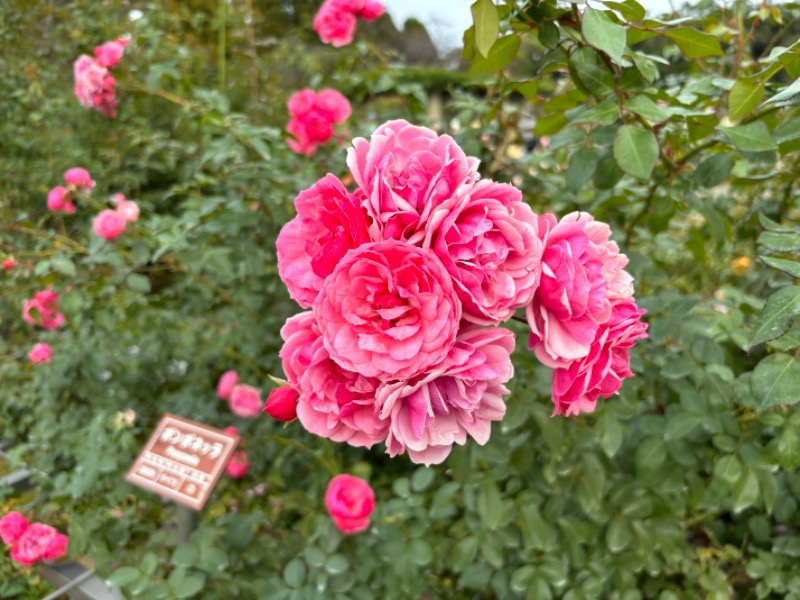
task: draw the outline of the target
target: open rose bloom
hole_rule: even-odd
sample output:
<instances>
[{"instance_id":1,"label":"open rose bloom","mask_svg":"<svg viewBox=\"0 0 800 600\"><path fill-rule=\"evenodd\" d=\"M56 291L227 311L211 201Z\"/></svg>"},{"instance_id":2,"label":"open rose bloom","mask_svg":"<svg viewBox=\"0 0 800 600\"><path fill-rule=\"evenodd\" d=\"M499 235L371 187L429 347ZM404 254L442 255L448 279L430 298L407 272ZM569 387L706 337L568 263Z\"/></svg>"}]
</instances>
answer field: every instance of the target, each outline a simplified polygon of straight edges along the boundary
<instances>
[{"instance_id":1,"label":"open rose bloom","mask_svg":"<svg viewBox=\"0 0 800 600\"><path fill-rule=\"evenodd\" d=\"M125 47L129 44L129 40L122 38L113 41L107 42L95 48L95 56L81 55L75 62L73 67L75 80L74 91L77 98L81 105L88 109L96 110L113 119L116 115L116 109L118 105L116 98L116 80L110 73L109 69L117 65L123 54Z\"/></svg>"},{"instance_id":2,"label":"open rose bloom","mask_svg":"<svg viewBox=\"0 0 800 600\"><path fill-rule=\"evenodd\" d=\"M356 186L352 191L331 173L296 197L297 216L283 227L277 241L278 270L292 297L307 311L289 319L283 329L282 365L297 401L297 419L313 434L367 448L383 442L389 455L407 454L412 461L428 465L443 462L455 444L488 442L492 423L504 418L507 383L513 375L514 332L500 326L524 308L531 328L530 346L542 362L553 369L554 413L570 415L593 411L598 398L616 394L624 378L631 377L629 351L636 339L646 337L646 327L634 302L632 278L624 269L628 261L610 238L610 229L584 212L566 216L536 215L515 187L480 178L477 159L466 156L453 138L399 120L379 126L370 139L355 139L346 160ZM317 95L304 92L293 97L289 111L304 111L318 103Z\"/></svg>"},{"instance_id":3,"label":"open rose bloom","mask_svg":"<svg viewBox=\"0 0 800 600\"><path fill-rule=\"evenodd\" d=\"M49 525L38 523L31 523L20 513L12 511L0 519L0 537L5 545L10 546L10 557L17 562L26 566L31 566L40 561L54 561L66 556L69 541L68 537Z\"/></svg>"},{"instance_id":4,"label":"open rose bloom","mask_svg":"<svg viewBox=\"0 0 800 600\"><path fill-rule=\"evenodd\" d=\"M287 102L288 111L291 118L285 130L293 136L287 139L287 143L294 152L310 156L314 154L318 146L328 143L334 135L334 126L345 122L351 114L351 107L349 101L342 94L335 90L327 88L317 93L307 88L292 95Z\"/></svg>"},{"instance_id":5,"label":"open rose bloom","mask_svg":"<svg viewBox=\"0 0 800 600\"><path fill-rule=\"evenodd\" d=\"M322 42L338 48L352 43L356 28L357 18L361 18L367 21L372 21L382 16L386 10L379 0L325 0L315 17L313 21L313 28L319 35Z\"/></svg>"}]
</instances>

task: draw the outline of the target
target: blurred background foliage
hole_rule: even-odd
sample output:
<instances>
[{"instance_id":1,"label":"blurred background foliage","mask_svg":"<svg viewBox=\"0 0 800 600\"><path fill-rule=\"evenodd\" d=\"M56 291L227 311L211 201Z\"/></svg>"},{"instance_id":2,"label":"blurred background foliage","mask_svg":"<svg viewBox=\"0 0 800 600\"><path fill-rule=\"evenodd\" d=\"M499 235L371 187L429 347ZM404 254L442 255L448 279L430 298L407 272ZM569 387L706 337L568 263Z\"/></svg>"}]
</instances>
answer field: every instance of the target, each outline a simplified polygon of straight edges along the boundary
<instances>
[{"instance_id":1,"label":"blurred background foliage","mask_svg":"<svg viewBox=\"0 0 800 600\"><path fill-rule=\"evenodd\" d=\"M0 7L0 258L14 256L19 265L0 276L0 439L11 442L9 469L25 463L37 471L34 495L0 489L1 508L26 511L69 532L71 557L85 561L136 598L581 598L654 599L800 598L800 475L800 369L798 192L796 186L800 140L798 25L800 4L736 4L724 9L706 1L660 20L650 19L635 0L574 5L522 0L500 1L466 33L463 55L439 56L422 24L360 23L355 44L338 50L322 45L310 27L317 0L205 0L125 1L5 0ZM269 392L268 374L279 375L279 328L297 310L277 277L274 244L278 230L293 214L292 199L327 171L346 177L343 146L329 145L311 159L292 154L285 145L286 98L304 86L339 88L354 104L345 137L365 136L386 119L403 118L447 132L482 163L482 174L519 186L536 212L585 210L610 223L630 261L640 305L647 308L650 337L633 351L634 378L589 416L550 419L549 374L526 349L526 327L512 321L519 342L508 412L485 447L458 447L443 465L429 468L305 435L300 425L236 418L215 398L215 380L228 368ZM239 427L253 467L244 480L221 480L190 541L178 543L175 506L124 482L122 477L162 413L168 411L212 425ZM72 61L95 46L126 33L133 39L116 73L120 106L115 122L79 106L72 92ZM336 531L323 509L324 488L339 471L367 477L379 499L372 528L346 539ZM73 165L87 168L99 185L73 216L46 212L46 194ZM91 234L91 220L113 193L122 193L142 206L141 219L110 245ZM20 319L22 301L48 285L60 292L66 327L39 333ZM41 598L36 575L0 557L0 597ZM51 365L31 366L24 355L37 340L53 345ZM130 408L138 415L131 425L121 415Z\"/></svg>"}]
</instances>

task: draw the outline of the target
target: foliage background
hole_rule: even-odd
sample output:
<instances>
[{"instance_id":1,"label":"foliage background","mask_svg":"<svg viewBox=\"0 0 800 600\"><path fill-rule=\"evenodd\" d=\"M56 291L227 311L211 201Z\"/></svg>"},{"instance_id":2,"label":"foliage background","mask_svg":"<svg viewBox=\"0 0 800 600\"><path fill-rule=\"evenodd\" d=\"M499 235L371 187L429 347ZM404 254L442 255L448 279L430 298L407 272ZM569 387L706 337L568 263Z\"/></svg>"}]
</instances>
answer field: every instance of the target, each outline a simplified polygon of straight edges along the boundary
<instances>
[{"instance_id":1,"label":"foliage background","mask_svg":"<svg viewBox=\"0 0 800 600\"><path fill-rule=\"evenodd\" d=\"M800 67L795 40L799 5L719 8L707 2L682 12L686 21L648 21L635 0L594 7L508 0L498 3L496 27L489 8L466 35L465 56L435 60L429 38L417 23L399 34L387 19L360 26L356 45L336 50L321 45L309 25L318 4L314 0L219 2L196 0L178 2L11 0L0 6L0 148L0 256L13 255L20 265L0 278L1 438L12 442L11 460L38 470L34 496L0 490L2 508L24 510L69 531L71 551L137 598L661 598L799 598L800 413L799 327L791 325L800 308L797 174L800 114L791 101ZM611 224L630 261L651 333L632 355L636 376L591 416L550 419L549 374L525 349L526 328L512 321L520 343L507 415L486 446L457 447L445 464L430 469L308 436L298 424L237 419L214 397L215 380L228 368L269 392L268 373L279 375L279 327L296 309L276 275L274 241L297 193L328 171L345 176L344 149L331 145L309 159L289 153L282 136L287 96L306 86L339 88L354 103L347 136L368 135L380 122L401 117L450 132L468 153L481 157L483 175L517 183L536 212L586 210ZM253 467L244 481L222 480L189 543L178 543L175 507L121 480L161 413L168 411L214 425L240 427ZM80 108L72 93L71 62L96 45L129 32L134 42L117 70L121 105L115 122ZM378 494L371 530L345 539L323 511L323 494L329 478L340 471L367 477ZM99 185L72 217L46 212L45 195L73 165L87 168ZM141 203L141 220L110 245L91 235L91 219L116 191ZM67 327L40 333L20 320L21 301L48 285L61 292ZM35 575L2 557L0 597L40 598ZM35 340L52 343L53 364L33 367L24 357ZM526 152L535 137L549 137L549 146ZM130 408L138 415L131 426L120 418Z\"/></svg>"}]
</instances>

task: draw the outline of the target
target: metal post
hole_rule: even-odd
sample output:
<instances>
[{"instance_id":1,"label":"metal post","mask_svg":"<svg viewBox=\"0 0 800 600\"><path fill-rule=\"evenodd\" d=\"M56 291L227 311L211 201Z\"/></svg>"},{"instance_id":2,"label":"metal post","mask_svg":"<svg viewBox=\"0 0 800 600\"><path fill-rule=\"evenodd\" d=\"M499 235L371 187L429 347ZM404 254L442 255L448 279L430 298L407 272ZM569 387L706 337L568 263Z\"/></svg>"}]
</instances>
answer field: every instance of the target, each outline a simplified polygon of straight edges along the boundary
<instances>
[{"instance_id":1,"label":"metal post","mask_svg":"<svg viewBox=\"0 0 800 600\"><path fill-rule=\"evenodd\" d=\"M199 512L178 503L177 508L177 515L178 537L179 543L183 543L187 542L192 532L196 529L199 516Z\"/></svg>"}]
</instances>

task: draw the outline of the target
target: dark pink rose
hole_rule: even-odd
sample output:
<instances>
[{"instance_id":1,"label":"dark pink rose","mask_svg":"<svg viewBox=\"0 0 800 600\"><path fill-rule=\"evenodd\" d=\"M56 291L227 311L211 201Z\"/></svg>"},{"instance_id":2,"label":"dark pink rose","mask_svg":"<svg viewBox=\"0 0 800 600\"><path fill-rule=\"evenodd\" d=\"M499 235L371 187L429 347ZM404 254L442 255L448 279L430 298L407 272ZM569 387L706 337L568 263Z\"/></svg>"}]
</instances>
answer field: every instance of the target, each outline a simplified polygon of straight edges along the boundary
<instances>
[{"instance_id":1,"label":"dark pink rose","mask_svg":"<svg viewBox=\"0 0 800 600\"><path fill-rule=\"evenodd\" d=\"M5 545L13 546L22 536L29 526L28 520L20 513L15 511L11 511L5 515L0 520L0 537Z\"/></svg>"},{"instance_id":2,"label":"dark pink rose","mask_svg":"<svg viewBox=\"0 0 800 600\"><path fill-rule=\"evenodd\" d=\"M260 390L251 386L242 384L234 386L228 399L230 410L235 414L241 417L248 418L257 417L261 411L262 407L261 394Z\"/></svg>"},{"instance_id":3,"label":"dark pink rose","mask_svg":"<svg viewBox=\"0 0 800 600\"><path fill-rule=\"evenodd\" d=\"M532 298L540 279L543 245L537 234L538 222L530 207L522 201L520 192L513 186L482 180L471 191L455 200L449 213L434 235L433 248L453 278L456 290L462 302L464 319L483 325L497 324L510 318L516 309L526 306Z\"/></svg>"},{"instance_id":4,"label":"dark pink rose","mask_svg":"<svg viewBox=\"0 0 800 600\"><path fill-rule=\"evenodd\" d=\"M57 533L51 541L41 556L41 560L50 562L59 560L66 555L69 539L65 534Z\"/></svg>"},{"instance_id":5,"label":"dark pink rose","mask_svg":"<svg viewBox=\"0 0 800 600\"><path fill-rule=\"evenodd\" d=\"M526 312L531 329L530 345L543 363L552 367L563 367L570 362L587 356L600 325L610 318L612 305L631 297L633 293L632 278L623 270L628 261L619 251L618 245L610 240L610 229L606 224L596 221L587 213L572 213L558 221L555 216L548 214L539 216L538 232L544 244L541 282Z\"/></svg>"},{"instance_id":6,"label":"dark pink rose","mask_svg":"<svg viewBox=\"0 0 800 600\"><path fill-rule=\"evenodd\" d=\"M46 343L36 343L28 353L28 357L31 362L35 364L51 363L52 354L51 347Z\"/></svg>"},{"instance_id":7,"label":"dark pink rose","mask_svg":"<svg viewBox=\"0 0 800 600\"><path fill-rule=\"evenodd\" d=\"M553 414L575 415L594 411L598 397L608 397L618 392L624 378L631 377L629 351L637 339L646 338L647 325L640 320L645 311L637 308L633 301L629 300L613 305L610 319L598 327L597 333L587 356L571 363L566 368L557 368L553 371L552 380L553 401L555 405Z\"/></svg>"},{"instance_id":8,"label":"dark pink rose","mask_svg":"<svg viewBox=\"0 0 800 600\"><path fill-rule=\"evenodd\" d=\"M326 115L322 114L315 109L301 119L307 135L311 142L317 144L323 144L329 141L333 136L333 123Z\"/></svg>"},{"instance_id":9,"label":"dark pink rose","mask_svg":"<svg viewBox=\"0 0 800 600\"><path fill-rule=\"evenodd\" d=\"M385 13L385 8L381 2L377 0L364 0L362 8L358 11L357 15L367 21L372 21L377 19Z\"/></svg>"},{"instance_id":10,"label":"dark pink rose","mask_svg":"<svg viewBox=\"0 0 800 600\"><path fill-rule=\"evenodd\" d=\"M26 566L30 566L40 560L45 552L58 534L57 530L50 526L39 523L34 523L29 526L11 549L11 558L16 561Z\"/></svg>"},{"instance_id":11,"label":"dark pink rose","mask_svg":"<svg viewBox=\"0 0 800 600\"><path fill-rule=\"evenodd\" d=\"M326 507L335 525L342 533L349 534L364 531L369 527L371 515L374 509L375 499L374 492L367 482L359 478L345 474L341 474L334 477L329 484L325 496Z\"/></svg>"},{"instance_id":12,"label":"dark pink rose","mask_svg":"<svg viewBox=\"0 0 800 600\"><path fill-rule=\"evenodd\" d=\"M223 373L218 382L217 389L217 394L220 399L228 399L234 386L238 383L238 374L234 370L230 370Z\"/></svg>"},{"instance_id":13,"label":"dark pink rose","mask_svg":"<svg viewBox=\"0 0 800 600\"><path fill-rule=\"evenodd\" d=\"M95 48L94 52L97 62L102 66L110 68L116 66L124 53L124 49L131 41L125 38L120 38L116 40L107 42Z\"/></svg>"},{"instance_id":14,"label":"dark pink rose","mask_svg":"<svg viewBox=\"0 0 800 600\"><path fill-rule=\"evenodd\" d=\"M282 386L271 390L262 412L265 412L278 421L287 422L294 420L297 416L298 392L291 386Z\"/></svg>"},{"instance_id":15,"label":"dark pink rose","mask_svg":"<svg viewBox=\"0 0 800 600\"><path fill-rule=\"evenodd\" d=\"M246 476L251 464L245 451L240 450L233 453L232 457L226 466L226 472L231 478L240 479Z\"/></svg>"},{"instance_id":16,"label":"dark pink rose","mask_svg":"<svg viewBox=\"0 0 800 600\"><path fill-rule=\"evenodd\" d=\"M276 243L279 274L289 290L289 295L305 308L312 306L325 279L348 251L370 240L363 209L357 199L350 194L338 178L329 174L298 195L295 201L297 216L282 228Z\"/></svg>"},{"instance_id":17,"label":"dark pink rose","mask_svg":"<svg viewBox=\"0 0 800 600\"><path fill-rule=\"evenodd\" d=\"M342 123L348 119L351 114L351 106L349 101L339 92L333 89L327 88L321 90L316 95L313 106L319 113L327 118L331 123Z\"/></svg>"},{"instance_id":18,"label":"dark pink rose","mask_svg":"<svg viewBox=\"0 0 800 600\"><path fill-rule=\"evenodd\" d=\"M126 227L127 222L124 216L115 210L105 209L96 216L93 222L93 229L95 234L103 238L107 241L114 239L123 233Z\"/></svg>"},{"instance_id":19,"label":"dark pink rose","mask_svg":"<svg viewBox=\"0 0 800 600\"><path fill-rule=\"evenodd\" d=\"M16 259L12 256L7 258L3 261L3 268L5 271L9 271L13 269L17 264L17 263Z\"/></svg>"},{"instance_id":20,"label":"dark pink rose","mask_svg":"<svg viewBox=\"0 0 800 600\"><path fill-rule=\"evenodd\" d=\"M234 426L229 426L225 428L224 427L223 432L229 435L239 437L239 433L238 429Z\"/></svg>"},{"instance_id":21,"label":"dark pink rose","mask_svg":"<svg viewBox=\"0 0 800 600\"><path fill-rule=\"evenodd\" d=\"M381 418L390 420L391 424L386 444L388 453L392 456L407 452L413 462L429 465L441 463L449 455L453 444L463 445L469 435L482 445L488 441L491 431L491 422L501 420L505 413L504 395L509 392L504 385L513 375L513 367L510 356L514 348L514 333L503 328L481 328L465 324L445 362L438 368L411 380L385 384L376 392Z\"/></svg>"},{"instance_id":22,"label":"dark pink rose","mask_svg":"<svg viewBox=\"0 0 800 600\"><path fill-rule=\"evenodd\" d=\"M305 122L293 117L287 124L286 131L293 136L286 139L287 143L294 152L310 156L314 155L316 151L317 145L310 140L306 127Z\"/></svg>"},{"instance_id":23,"label":"dark pink rose","mask_svg":"<svg viewBox=\"0 0 800 600\"><path fill-rule=\"evenodd\" d=\"M61 211L70 214L75 213L75 207L71 200L73 193L62 186L57 186L48 192L47 205L49 210L54 212Z\"/></svg>"},{"instance_id":24,"label":"dark pink rose","mask_svg":"<svg viewBox=\"0 0 800 600\"><path fill-rule=\"evenodd\" d=\"M325 281L314 305L314 312L327 350L334 361L344 369L386 381L407 379L426 371L444 359L454 343L461 317L461 304L453 288L451 278L435 254L401 242L387 241L365 244L348 252Z\"/></svg>"},{"instance_id":25,"label":"dark pink rose","mask_svg":"<svg viewBox=\"0 0 800 600\"><path fill-rule=\"evenodd\" d=\"M290 97L287 103L288 112L291 117L297 118L301 118L313 109L316 99L316 93L311 88L306 88L297 92Z\"/></svg>"},{"instance_id":26,"label":"dark pink rose","mask_svg":"<svg viewBox=\"0 0 800 600\"><path fill-rule=\"evenodd\" d=\"M69 185L80 188L86 188L90 189L95 187L96 181L92 180L88 171L82 168L76 168L78 167L67 170L64 174L65 182Z\"/></svg>"},{"instance_id":27,"label":"dark pink rose","mask_svg":"<svg viewBox=\"0 0 800 600\"><path fill-rule=\"evenodd\" d=\"M331 359L325 347L313 313L305 312L290 318L281 330L281 336L286 341L280 352L284 371L290 382L300 393L296 410L301 424L311 433L355 446L371 447L385 439L389 423L379 419L375 396L379 381L342 368Z\"/></svg>"},{"instance_id":28,"label":"dark pink rose","mask_svg":"<svg viewBox=\"0 0 800 600\"><path fill-rule=\"evenodd\" d=\"M341 0L326 0L320 8L313 21L313 28L319 35L322 42L331 44L335 47L341 47L352 43L356 27L356 14L343 6Z\"/></svg>"},{"instance_id":29,"label":"dark pink rose","mask_svg":"<svg viewBox=\"0 0 800 600\"><path fill-rule=\"evenodd\" d=\"M115 89L116 81L110 74L107 68L93 58L86 55L81 55L74 64L74 71L75 81L74 92L79 101L85 108L97 110L114 119L117 105Z\"/></svg>"},{"instance_id":30,"label":"dark pink rose","mask_svg":"<svg viewBox=\"0 0 800 600\"><path fill-rule=\"evenodd\" d=\"M58 294L49 289L38 292L30 299L25 302L23 308L23 320L29 323L39 325L46 329L56 329L62 325L65 321L65 317L58 309Z\"/></svg>"},{"instance_id":31,"label":"dark pink rose","mask_svg":"<svg viewBox=\"0 0 800 600\"><path fill-rule=\"evenodd\" d=\"M383 239L402 239L414 244L424 245L425 238L431 236L448 212L440 205L468 191L478 179L478 160L467 156L451 137L444 135L440 136L430 129L414 126L402 120L388 122L377 129L370 139L356 138L348 151L347 164L357 184L366 196L365 205L368 212L381 230Z\"/></svg>"}]
</instances>

